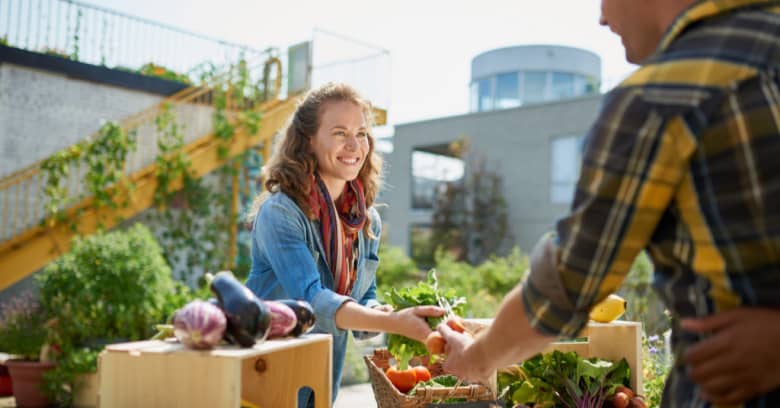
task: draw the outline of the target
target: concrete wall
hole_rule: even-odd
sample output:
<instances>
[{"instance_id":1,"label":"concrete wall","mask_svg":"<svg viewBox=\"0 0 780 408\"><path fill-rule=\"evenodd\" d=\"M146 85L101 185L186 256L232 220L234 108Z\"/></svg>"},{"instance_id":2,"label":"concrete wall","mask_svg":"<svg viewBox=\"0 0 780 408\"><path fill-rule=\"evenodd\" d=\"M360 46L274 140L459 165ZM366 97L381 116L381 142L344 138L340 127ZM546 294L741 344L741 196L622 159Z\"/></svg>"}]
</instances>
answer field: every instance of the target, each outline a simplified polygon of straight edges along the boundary
<instances>
[{"instance_id":1,"label":"concrete wall","mask_svg":"<svg viewBox=\"0 0 780 408\"><path fill-rule=\"evenodd\" d=\"M98 130L105 121L118 120L152 106L164 97L159 95L70 78L64 75L6 63L0 63L0 178L38 161L65 147L69 146Z\"/></svg>"},{"instance_id":2,"label":"concrete wall","mask_svg":"<svg viewBox=\"0 0 780 408\"><path fill-rule=\"evenodd\" d=\"M386 156L388 171L382 201L388 204L383 221L389 243L409 250L409 226L415 224L430 224L432 211L411 209L411 155L415 147L450 142L466 136L470 139L472 150L487 159L488 168L502 174L504 183L504 195L507 200L512 234L516 245L528 252L541 234L553 228L556 219L568 210L569 204L553 204L550 197L551 157L551 142L555 137L585 135L596 117L601 103L601 96L597 96L512 109L475 113L395 126L394 151Z\"/></svg>"}]
</instances>

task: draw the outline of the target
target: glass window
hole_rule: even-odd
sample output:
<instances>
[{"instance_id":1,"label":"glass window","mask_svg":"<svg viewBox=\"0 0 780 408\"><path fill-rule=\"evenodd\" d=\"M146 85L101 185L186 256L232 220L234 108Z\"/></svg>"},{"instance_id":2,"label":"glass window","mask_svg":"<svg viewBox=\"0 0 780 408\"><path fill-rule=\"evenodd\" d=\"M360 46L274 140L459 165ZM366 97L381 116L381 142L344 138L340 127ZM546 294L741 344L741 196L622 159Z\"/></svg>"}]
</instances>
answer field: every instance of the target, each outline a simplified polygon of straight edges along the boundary
<instances>
[{"instance_id":1,"label":"glass window","mask_svg":"<svg viewBox=\"0 0 780 408\"><path fill-rule=\"evenodd\" d=\"M575 96L575 83L573 74L568 73L552 72L552 98L556 100L570 98Z\"/></svg>"},{"instance_id":2,"label":"glass window","mask_svg":"<svg viewBox=\"0 0 780 408\"><path fill-rule=\"evenodd\" d=\"M547 82L547 73L542 71L526 71L523 75L523 103L534 103L543 102L545 99L545 94Z\"/></svg>"},{"instance_id":3,"label":"glass window","mask_svg":"<svg viewBox=\"0 0 780 408\"><path fill-rule=\"evenodd\" d=\"M574 196L577 181L579 176L581 156L582 138L578 136L570 136L557 138L552 141L551 152L551 202L558 204L567 204L571 202Z\"/></svg>"},{"instance_id":4,"label":"glass window","mask_svg":"<svg viewBox=\"0 0 780 408\"><path fill-rule=\"evenodd\" d=\"M464 173L464 165L462 160L452 157L415 150L412 154L412 208L417 209L432 209L437 191L440 185L445 182L457 180L462 178Z\"/></svg>"},{"instance_id":5,"label":"glass window","mask_svg":"<svg viewBox=\"0 0 780 408\"><path fill-rule=\"evenodd\" d=\"M478 94L478 82L472 82L470 86L470 106L469 108L470 112L477 112L478 110L479 99Z\"/></svg>"},{"instance_id":6,"label":"glass window","mask_svg":"<svg viewBox=\"0 0 780 408\"><path fill-rule=\"evenodd\" d=\"M520 105L519 92L519 81L517 72L501 74L496 77L496 101L495 99L496 108L500 109L516 107Z\"/></svg>"},{"instance_id":7,"label":"glass window","mask_svg":"<svg viewBox=\"0 0 780 408\"><path fill-rule=\"evenodd\" d=\"M491 84L491 79L487 78L478 81L478 111L485 111L493 109L493 104Z\"/></svg>"}]
</instances>

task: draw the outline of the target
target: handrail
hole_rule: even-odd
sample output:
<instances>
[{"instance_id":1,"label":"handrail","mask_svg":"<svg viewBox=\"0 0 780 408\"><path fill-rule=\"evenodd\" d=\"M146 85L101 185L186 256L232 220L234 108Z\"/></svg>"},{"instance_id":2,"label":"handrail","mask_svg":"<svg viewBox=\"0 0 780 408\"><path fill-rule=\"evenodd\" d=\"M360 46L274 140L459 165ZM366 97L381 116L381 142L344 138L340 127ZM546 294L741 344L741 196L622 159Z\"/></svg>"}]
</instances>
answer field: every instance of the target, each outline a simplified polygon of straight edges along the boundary
<instances>
[{"instance_id":1,"label":"handrail","mask_svg":"<svg viewBox=\"0 0 780 408\"><path fill-rule=\"evenodd\" d=\"M156 130L155 119L166 106L172 106L178 122L187 123L188 127L184 137L185 144L193 141L202 135L211 133L214 108L213 90L206 86L193 86L184 89L148 108L121 120L118 125L126 131L137 130L138 148L129 155L125 167L125 174L129 175L153 161L158 152L157 140L160 136ZM39 169L45 158L0 179L0 214L3 220L0 224L0 245L16 236L42 222L46 216L44 209L44 198L45 174ZM81 169L77 166L71 166L67 179L63 181L67 189L68 200L73 200L83 196L84 187L81 183ZM281 78L276 78L271 99L255 107L255 110L266 108L278 100L281 89ZM247 100L231 100L235 97L232 92L225 92L229 102L227 107L228 115L233 116L230 112L247 106ZM249 68L250 72L261 68L265 70L272 65L277 65L277 75L281 74L281 63L277 58L273 57L263 63ZM225 81L235 74L231 69L216 76L215 82ZM96 132L81 141L87 141L98 136Z\"/></svg>"}]
</instances>

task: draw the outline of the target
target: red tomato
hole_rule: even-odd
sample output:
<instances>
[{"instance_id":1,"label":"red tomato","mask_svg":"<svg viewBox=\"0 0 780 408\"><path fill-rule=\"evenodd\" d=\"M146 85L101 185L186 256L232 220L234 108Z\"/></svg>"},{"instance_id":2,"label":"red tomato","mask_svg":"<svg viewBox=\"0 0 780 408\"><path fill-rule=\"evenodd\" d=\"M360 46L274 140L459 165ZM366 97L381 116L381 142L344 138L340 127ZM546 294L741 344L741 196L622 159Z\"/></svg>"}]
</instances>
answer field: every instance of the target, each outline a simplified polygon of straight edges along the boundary
<instances>
[{"instance_id":1,"label":"red tomato","mask_svg":"<svg viewBox=\"0 0 780 408\"><path fill-rule=\"evenodd\" d=\"M415 372L416 376L416 381L418 382L429 381L431 378L431 374L427 367L423 366L417 366L412 368Z\"/></svg>"},{"instance_id":2,"label":"red tomato","mask_svg":"<svg viewBox=\"0 0 780 408\"><path fill-rule=\"evenodd\" d=\"M438 331L432 331L427 337L425 341L426 349L432 354L436 355L444 353L446 342L442 336Z\"/></svg>"},{"instance_id":3,"label":"red tomato","mask_svg":"<svg viewBox=\"0 0 780 408\"><path fill-rule=\"evenodd\" d=\"M416 373L413 368L399 371L395 366L390 366L385 373L390 382L402 393L406 393L413 388L417 381Z\"/></svg>"}]
</instances>

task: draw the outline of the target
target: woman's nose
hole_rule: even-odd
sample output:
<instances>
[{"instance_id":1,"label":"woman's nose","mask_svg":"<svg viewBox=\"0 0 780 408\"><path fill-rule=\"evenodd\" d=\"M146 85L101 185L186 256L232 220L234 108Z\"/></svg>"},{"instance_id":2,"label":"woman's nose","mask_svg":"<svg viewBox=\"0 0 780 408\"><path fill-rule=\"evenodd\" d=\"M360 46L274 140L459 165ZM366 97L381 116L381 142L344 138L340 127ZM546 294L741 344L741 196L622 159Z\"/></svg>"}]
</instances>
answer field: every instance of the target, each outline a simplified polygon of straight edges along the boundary
<instances>
[{"instance_id":1,"label":"woman's nose","mask_svg":"<svg viewBox=\"0 0 780 408\"><path fill-rule=\"evenodd\" d=\"M346 147L350 150L357 150L358 146L358 144L357 137L353 136L348 136L346 142Z\"/></svg>"}]
</instances>

